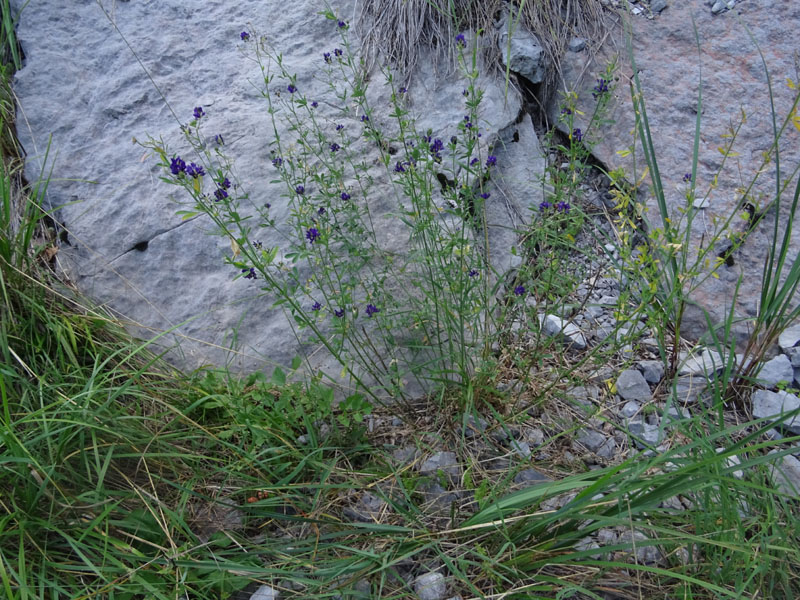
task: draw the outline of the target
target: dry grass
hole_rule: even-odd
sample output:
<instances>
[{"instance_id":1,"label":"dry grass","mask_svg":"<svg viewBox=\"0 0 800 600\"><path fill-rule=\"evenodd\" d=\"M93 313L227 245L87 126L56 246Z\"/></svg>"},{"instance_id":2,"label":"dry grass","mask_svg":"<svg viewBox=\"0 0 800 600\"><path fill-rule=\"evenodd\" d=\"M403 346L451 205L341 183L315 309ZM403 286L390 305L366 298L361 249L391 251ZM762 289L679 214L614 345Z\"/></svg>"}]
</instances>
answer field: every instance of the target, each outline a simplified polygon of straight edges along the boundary
<instances>
[{"instance_id":1,"label":"dry grass","mask_svg":"<svg viewBox=\"0 0 800 600\"><path fill-rule=\"evenodd\" d=\"M533 0L510 3L505 0L373 0L361 3L357 21L361 35L363 52L371 66L377 61L385 61L402 71L407 79L412 76L423 49L431 50L436 59L452 59L454 52L454 37L464 30L482 31L482 47L487 64L500 67L499 35L510 25L502 16L510 11L512 15L510 26L526 28L537 37L547 53L551 67L546 84L553 84L558 73L560 59L572 37L582 37L588 40L598 40L606 28L604 10L599 0Z\"/></svg>"}]
</instances>

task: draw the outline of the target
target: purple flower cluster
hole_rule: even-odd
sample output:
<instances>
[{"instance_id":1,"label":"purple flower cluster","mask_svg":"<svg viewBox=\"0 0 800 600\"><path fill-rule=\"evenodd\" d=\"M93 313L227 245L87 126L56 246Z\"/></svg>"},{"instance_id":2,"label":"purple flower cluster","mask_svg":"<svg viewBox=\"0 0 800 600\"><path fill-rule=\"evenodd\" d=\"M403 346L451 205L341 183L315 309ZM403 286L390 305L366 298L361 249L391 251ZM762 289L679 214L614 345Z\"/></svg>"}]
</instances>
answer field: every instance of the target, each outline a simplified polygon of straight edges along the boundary
<instances>
[{"instance_id":1,"label":"purple flower cluster","mask_svg":"<svg viewBox=\"0 0 800 600\"><path fill-rule=\"evenodd\" d=\"M517 285L514 290L514 294L517 296L521 296L525 294L526 292L526 288L522 285Z\"/></svg>"},{"instance_id":2,"label":"purple flower cluster","mask_svg":"<svg viewBox=\"0 0 800 600\"><path fill-rule=\"evenodd\" d=\"M311 310L315 312L319 312L321 310L322 306L318 301L315 301L311 306Z\"/></svg>"},{"instance_id":3,"label":"purple flower cluster","mask_svg":"<svg viewBox=\"0 0 800 600\"><path fill-rule=\"evenodd\" d=\"M477 277L479 273L478 272L476 269L472 269L468 272L468 276L472 278Z\"/></svg>"},{"instance_id":4,"label":"purple flower cluster","mask_svg":"<svg viewBox=\"0 0 800 600\"><path fill-rule=\"evenodd\" d=\"M171 159L170 170L173 175L178 175L186 170L186 165L184 161L178 156Z\"/></svg>"},{"instance_id":5,"label":"purple flower cluster","mask_svg":"<svg viewBox=\"0 0 800 600\"><path fill-rule=\"evenodd\" d=\"M544 212L544 211L549 209L553 206L552 205L549 201L544 201L540 203L539 208L540 212Z\"/></svg>"},{"instance_id":6,"label":"purple flower cluster","mask_svg":"<svg viewBox=\"0 0 800 600\"><path fill-rule=\"evenodd\" d=\"M275 168L279 168L281 167L283 163L283 159L279 156L278 157L274 157L271 162L272 162L272 164Z\"/></svg>"},{"instance_id":7,"label":"purple flower cluster","mask_svg":"<svg viewBox=\"0 0 800 600\"><path fill-rule=\"evenodd\" d=\"M343 51L341 50L342 49L336 48L334 50L334 56L338 57L342 57L343 55Z\"/></svg>"},{"instance_id":8,"label":"purple flower cluster","mask_svg":"<svg viewBox=\"0 0 800 600\"><path fill-rule=\"evenodd\" d=\"M556 206L557 211L567 213L569 213L570 209L570 204L564 201L560 201Z\"/></svg>"},{"instance_id":9,"label":"purple flower cluster","mask_svg":"<svg viewBox=\"0 0 800 600\"><path fill-rule=\"evenodd\" d=\"M193 115L195 119L201 119L204 115L205 117L205 112L201 106L197 106L199 107L195 107L193 111Z\"/></svg>"},{"instance_id":10,"label":"purple flower cluster","mask_svg":"<svg viewBox=\"0 0 800 600\"><path fill-rule=\"evenodd\" d=\"M395 166L394 169L395 172L402 173L406 171L406 170L402 162L398 161Z\"/></svg>"},{"instance_id":11,"label":"purple flower cluster","mask_svg":"<svg viewBox=\"0 0 800 600\"><path fill-rule=\"evenodd\" d=\"M306 237L311 244L312 244L320 238L319 230L313 227L308 229L306 233Z\"/></svg>"},{"instance_id":12,"label":"purple flower cluster","mask_svg":"<svg viewBox=\"0 0 800 600\"><path fill-rule=\"evenodd\" d=\"M603 95L609 92L608 84L609 82L602 78L597 79L597 85L593 88L592 97L596 100Z\"/></svg>"},{"instance_id":13,"label":"purple flower cluster","mask_svg":"<svg viewBox=\"0 0 800 600\"><path fill-rule=\"evenodd\" d=\"M490 193L486 192L482 193L481 192L480 197L485 200L486 200L490 197Z\"/></svg>"},{"instance_id":14,"label":"purple flower cluster","mask_svg":"<svg viewBox=\"0 0 800 600\"><path fill-rule=\"evenodd\" d=\"M565 115L566 116L571 115L574 113L573 112L570 108L566 107L561 110L561 115Z\"/></svg>"},{"instance_id":15,"label":"purple flower cluster","mask_svg":"<svg viewBox=\"0 0 800 600\"><path fill-rule=\"evenodd\" d=\"M582 140L582 132L580 128L575 128L572 133L572 138L577 142L581 142Z\"/></svg>"},{"instance_id":16,"label":"purple flower cluster","mask_svg":"<svg viewBox=\"0 0 800 600\"><path fill-rule=\"evenodd\" d=\"M350 200L351 196L346 192L342 192L340 197L343 201L347 201Z\"/></svg>"},{"instance_id":17,"label":"purple flower cluster","mask_svg":"<svg viewBox=\"0 0 800 600\"><path fill-rule=\"evenodd\" d=\"M336 142L330 144L330 148L331 152L335 153L336 152L341 148Z\"/></svg>"},{"instance_id":18,"label":"purple flower cluster","mask_svg":"<svg viewBox=\"0 0 800 600\"><path fill-rule=\"evenodd\" d=\"M690 182L692 181L692 177L691 173L685 173L682 179L683 182Z\"/></svg>"},{"instance_id":19,"label":"purple flower cluster","mask_svg":"<svg viewBox=\"0 0 800 600\"><path fill-rule=\"evenodd\" d=\"M365 114L360 117L361 122L367 122L370 120L368 115Z\"/></svg>"},{"instance_id":20,"label":"purple flower cluster","mask_svg":"<svg viewBox=\"0 0 800 600\"><path fill-rule=\"evenodd\" d=\"M323 53L324 60L325 62L330 64L332 62L331 55L329 52L324 52L326 53Z\"/></svg>"},{"instance_id":21,"label":"purple flower cluster","mask_svg":"<svg viewBox=\"0 0 800 600\"><path fill-rule=\"evenodd\" d=\"M240 33L240 37L242 41L248 41L250 38L250 33L247 32L247 31L243 31Z\"/></svg>"},{"instance_id":22,"label":"purple flower cluster","mask_svg":"<svg viewBox=\"0 0 800 600\"><path fill-rule=\"evenodd\" d=\"M197 165L194 163L190 163L185 170L186 174L193 178L197 178L205 175L205 173L202 166Z\"/></svg>"},{"instance_id":23,"label":"purple flower cluster","mask_svg":"<svg viewBox=\"0 0 800 600\"><path fill-rule=\"evenodd\" d=\"M300 184L296 186L295 191L298 195L304 195L305 191L304 185Z\"/></svg>"},{"instance_id":24,"label":"purple flower cluster","mask_svg":"<svg viewBox=\"0 0 800 600\"><path fill-rule=\"evenodd\" d=\"M248 273L243 277L246 279L257 279L257 276L253 267L248 268L245 268L240 271L243 273Z\"/></svg>"},{"instance_id":25,"label":"purple flower cluster","mask_svg":"<svg viewBox=\"0 0 800 600\"><path fill-rule=\"evenodd\" d=\"M297 90L296 86L292 84L288 84L287 89L290 94L294 94Z\"/></svg>"},{"instance_id":26,"label":"purple flower cluster","mask_svg":"<svg viewBox=\"0 0 800 600\"><path fill-rule=\"evenodd\" d=\"M495 156L491 155L487 157L486 164L486 168L491 167L496 165L497 164L497 160Z\"/></svg>"},{"instance_id":27,"label":"purple flower cluster","mask_svg":"<svg viewBox=\"0 0 800 600\"><path fill-rule=\"evenodd\" d=\"M345 28L347 27L347 23L345 21L339 20L338 23L338 27L341 28Z\"/></svg>"},{"instance_id":28,"label":"purple flower cluster","mask_svg":"<svg viewBox=\"0 0 800 600\"><path fill-rule=\"evenodd\" d=\"M444 147L443 143L441 139L436 138L430 144L429 149L432 156L436 159L441 159L441 152Z\"/></svg>"},{"instance_id":29,"label":"purple flower cluster","mask_svg":"<svg viewBox=\"0 0 800 600\"><path fill-rule=\"evenodd\" d=\"M374 305L370 303L371 304L367 304L366 309L366 313L368 317L372 317L372 316L377 313L381 310Z\"/></svg>"},{"instance_id":30,"label":"purple flower cluster","mask_svg":"<svg viewBox=\"0 0 800 600\"><path fill-rule=\"evenodd\" d=\"M334 313L337 318L343 318L345 313L344 309L336 309L335 308Z\"/></svg>"},{"instance_id":31,"label":"purple flower cluster","mask_svg":"<svg viewBox=\"0 0 800 600\"><path fill-rule=\"evenodd\" d=\"M455 39L457 45L463 48L465 48L467 44L466 45L466 40L464 34L458 34Z\"/></svg>"}]
</instances>

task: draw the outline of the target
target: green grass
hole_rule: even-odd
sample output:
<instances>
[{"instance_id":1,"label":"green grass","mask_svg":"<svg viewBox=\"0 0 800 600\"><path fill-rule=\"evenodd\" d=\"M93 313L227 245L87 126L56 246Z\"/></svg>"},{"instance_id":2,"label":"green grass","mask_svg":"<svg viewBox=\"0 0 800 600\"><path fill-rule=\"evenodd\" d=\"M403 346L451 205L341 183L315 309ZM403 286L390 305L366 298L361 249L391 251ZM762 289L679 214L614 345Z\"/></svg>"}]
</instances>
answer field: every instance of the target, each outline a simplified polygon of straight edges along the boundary
<instances>
[{"instance_id":1,"label":"green grass","mask_svg":"<svg viewBox=\"0 0 800 600\"><path fill-rule=\"evenodd\" d=\"M609 356L596 354L572 362L542 337L531 351L508 352L490 376L441 389L437 395L376 412L378 420L400 415L406 421L394 440L387 432L368 434L363 424L332 407L330 390L316 381L293 381L281 372L240 378L224 371L177 372L126 332L110 317L58 283L47 267L53 246L39 202L47 185L46 173L28 189L22 189L15 144L6 145L0 200L0 589L8 600L109 598L114 600L230 598L254 581L280 588L286 598L414 598L412 587L402 576L409 562L441 568L448 578L448 592L468 598L599 598L609 589L626 598L794 598L800 594L800 527L797 498L778 493L768 478L767 452L800 439L768 440L771 423L753 421L724 407L730 385L738 376L731 363L712 388L708 405L669 432L670 447L593 470L555 459L543 465L555 481L512 492L512 476L527 464L515 459L500 475L488 468L459 428L468 413L493 419L495 430L512 430L530 418L521 401L540 411L566 410L558 397L564 386L581 383ZM424 508L423 487L442 476L422 477L410 463L395 464L390 455L395 445L409 444L429 452L440 439L467 469L463 487L475 491L476 506L463 497L435 515ZM352 523L343 511L365 489L386 501L387 511L373 523ZM793 315L785 307L793 287L767 286L771 312L760 317L767 329ZM0 100L3 134L13 138L8 71L1 70ZM524 373L520 397L488 387L486 382ZM784 239L777 240L767 282L777 281L786 258ZM616 532L602 548L583 548L581 540L602 529ZM553 253L568 251L548 231L536 231L541 246ZM655 548L662 558L657 565L630 561L631 553ZM545 448L557 456L565 448L554 438ZM582 228L585 217L576 211L568 226ZM568 292L546 288L556 303ZM501 452L487 431L482 442ZM4 43L16 47L6 24ZM717 345L725 347L729 323ZM566 423L564 437L580 424ZM359 597L363 580L372 591ZM792 264L788 285L798 279ZM321 421L332 427L325 436Z\"/></svg>"}]
</instances>

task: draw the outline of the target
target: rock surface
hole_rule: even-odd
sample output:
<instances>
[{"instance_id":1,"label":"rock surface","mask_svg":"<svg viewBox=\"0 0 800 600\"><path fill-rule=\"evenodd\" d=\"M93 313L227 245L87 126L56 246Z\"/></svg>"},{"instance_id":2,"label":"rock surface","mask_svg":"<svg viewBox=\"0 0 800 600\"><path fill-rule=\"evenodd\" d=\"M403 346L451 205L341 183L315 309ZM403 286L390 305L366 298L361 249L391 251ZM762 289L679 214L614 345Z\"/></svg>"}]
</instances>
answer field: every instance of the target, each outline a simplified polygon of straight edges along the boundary
<instances>
[{"instance_id":1,"label":"rock surface","mask_svg":"<svg viewBox=\"0 0 800 600\"><path fill-rule=\"evenodd\" d=\"M718 1L709 11L698 2L673 2L654 19L632 18L634 51L667 203L673 215L686 204L684 175L692 169L692 149L696 117L699 66L702 62L703 102L700 144L696 180L698 198L711 189L707 207L697 217L689 245L694 249L709 243L711 223L741 210L744 202L739 187L747 186L762 164L762 153L772 145L768 90L760 56L743 26L747 27L761 48L772 77L778 121L782 121L790 110L795 92L786 85L785 77L795 77L796 40L784 33L785 22L800 22L800 2L785 2L780 4L752 2L737 4L734 12L727 11L735 3ZM614 53L623 56L609 117L616 122L588 133L594 142L593 153L609 170L623 166L629 172L628 181L638 180L645 162L638 156L639 173L632 175L632 157L617 152L632 145L633 113L627 82L633 71L626 57L624 32L620 28L607 39L604 50L592 63L587 53L566 53L563 64L563 87L580 93L578 108L586 114L573 124L585 131L594 109L593 86ZM774 215L770 211L733 254L728 264L720 266L718 279L709 277L689 296L695 304L685 314L681 335L696 340L707 330L702 308L710 312L712 323L722 323L741 277L736 316L751 319L756 313L761 287L760 274L773 231ZM761 175L746 200L755 204L758 211L764 210L775 192L775 164L773 159ZM738 121L742 109L747 118L735 141L736 156L729 156L715 187L711 186L724 160L719 150L727 141L728 127ZM781 144L781 164L798 164L800 150L794 130L786 134ZM645 218L655 227L661 226L651 185L640 197L646 207ZM740 342L748 336L747 323L741 322L733 328ZM800 237L793 235L788 257L791 262L800 248ZM790 198L788 193L782 206L780 232L784 231ZM549 110L550 120L555 123L561 108L556 97ZM699 33L699 55L691 23L695 22ZM733 222L744 223L736 214ZM787 186L792 192L794 181Z\"/></svg>"},{"instance_id":2,"label":"rock surface","mask_svg":"<svg viewBox=\"0 0 800 600\"><path fill-rule=\"evenodd\" d=\"M135 334L147 337L171 329L160 341L161 346L181 345L169 355L178 366L191 368L210 363L248 371L289 364L294 357L315 351L298 341L285 313L273 306L274 298L223 261L232 254L229 240L207 234L214 228L206 216L183 220L174 213L189 199L183 190L159 181L164 172L155 159L129 140L162 136L169 149L178 154L188 151L179 126L190 122L194 106L204 108L203 131L209 140L221 134L225 152L234 159L238 183L252 207L271 203L270 214L280 221L288 215L287 187L276 183L269 153L274 136L264 100L253 86L263 79L258 66L241 54L248 45L239 38L245 28L265 35L307 99L319 99L319 119L340 122L355 136L363 126L355 113L341 110L320 74L324 65L322 53L343 45L335 22L318 15L322 5L312 0L292 2L266 15L259 1L207 4L199 11L184 3L162 1L105 3L108 15L92 0L55 4L29 3L22 12L17 34L27 58L14 83L25 125L18 134L28 156L27 175L33 181L39 173L51 133L52 176L47 198L67 230L58 257L61 267L80 290L117 313ZM422 57L419 74L409 86L407 98L421 132L431 127L434 137L449 139L464 116L464 81L457 75L434 77L434 64ZM485 91L481 107L482 148L485 154L520 117L521 99L514 89L505 90L494 77L482 76L476 84ZM393 251L403 252L409 235L395 216L398 196L382 182L370 194L370 206L379 238ZM537 139L529 122L518 126L521 143L508 144L503 151L509 164L530 166L524 153L537 152L530 160L542 162ZM497 181L506 194L528 193L537 174L534 168L523 179L513 172ZM377 74L367 96L378 113L388 120L388 90ZM285 246L285 230L259 237L264 247ZM511 238L505 235L495 263L508 268ZM493 222L498 231L519 225L499 209ZM354 12L352 1L332 2L332 10L345 19ZM512 207L516 219L537 196L515 197ZM335 374L342 369L320 353L313 364ZM279 123L279 133L289 141L296 136ZM115 26L134 50L147 72L140 66ZM498 192L496 202L505 206L507 201ZM379 154L364 152L368 163Z\"/></svg>"}]
</instances>

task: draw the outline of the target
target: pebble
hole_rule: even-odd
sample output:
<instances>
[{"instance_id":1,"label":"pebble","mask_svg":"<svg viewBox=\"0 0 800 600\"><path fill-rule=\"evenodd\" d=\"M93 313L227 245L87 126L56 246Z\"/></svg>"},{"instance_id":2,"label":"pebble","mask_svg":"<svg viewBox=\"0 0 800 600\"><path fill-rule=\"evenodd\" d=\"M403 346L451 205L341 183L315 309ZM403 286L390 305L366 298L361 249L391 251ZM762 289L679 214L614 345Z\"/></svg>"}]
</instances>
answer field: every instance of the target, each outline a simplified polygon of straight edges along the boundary
<instances>
[{"instance_id":1,"label":"pebble","mask_svg":"<svg viewBox=\"0 0 800 600\"><path fill-rule=\"evenodd\" d=\"M666 9L668 5L666 0L651 0L650 4L650 8L653 14L657 14Z\"/></svg>"},{"instance_id":2,"label":"pebble","mask_svg":"<svg viewBox=\"0 0 800 600\"><path fill-rule=\"evenodd\" d=\"M788 352L788 350L800 344L800 324L791 327L783 331L779 336L778 343L783 352Z\"/></svg>"},{"instance_id":3,"label":"pebble","mask_svg":"<svg viewBox=\"0 0 800 600\"><path fill-rule=\"evenodd\" d=\"M580 351L586 349L587 345L586 338L579 328L573 324L565 321L558 317L550 314L544 315L539 314L539 318L544 334L548 336L557 338L565 347L574 349Z\"/></svg>"},{"instance_id":4,"label":"pebble","mask_svg":"<svg viewBox=\"0 0 800 600\"><path fill-rule=\"evenodd\" d=\"M586 40L582 38L572 38L568 45L568 50L571 52L579 52L583 51L586 47Z\"/></svg>"},{"instance_id":5,"label":"pebble","mask_svg":"<svg viewBox=\"0 0 800 600\"><path fill-rule=\"evenodd\" d=\"M599 432L591 429L582 429L576 437L576 441L592 452L597 452L606 442L606 436Z\"/></svg>"},{"instance_id":6,"label":"pebble","mask_svg":"<svg viewBox=\"0 0 800 600\"><path fill-rule=\"evenodd\" d=\"M420 472L424 475L436 475L440 470L452 480L456 480L460 478L461 474L461 468L455 453L447 451L441 451L435 453L420 465Z\"/></svg>"},{"instance_id":7,"label":"pebble","mask_svg":"<svg viewBox=\"0 0 800 600\"><path fill-rule=\"evenodd\" d=\"M446 582L444 577L441 573L435 572L431 572L418 576L414 582L414 591L420 600L443 600L446 593Z\"/></svg>"},{"instance_id":8,"label":"pebble","mask_svg":"<svg viewBox=\"0 0 800 600\"><path fill-rule=\"evenodd\" d=\"M663 377L665 372L665 368L663 362L659 360L642 360L637 363L638 368L644 378L648 383L655 384L659 383Z\"/></svg>"},{"instance_id":9,"label":"pebble","mask_svg":"<svg viewBox=\"0 0 800 600\"><path fill-rule=\"evenodd\" d=\"M250 600L278 600L280 595L278 591L267 585L262 585L251 595Z\"/></svg>"},{"instance_id":10,"label":"pebble","mask_svg":"<svg viewBox=\"0 0 800 600\"><path fill-rule=\"evenodd\" d=\"M800 460L789 454L788 454L775 461L774 465L770 469L770 475L772 476L776 486L779 491L796 498L800 497ZM777 450L773 450L768 454L774 454Z\"/></svg>"},{"instance_id":11,"label":"pebble","mask_svg":"<svg viewBox=\"0 0 800 600\"><path fill-rule=\"evenodd\" d=\"M645 401L650 400L651 396L651 392L648 383L640 372L634 369L626 369L617 377L616 384L617 392L624 400Z\"/></svg>"},{"instance_id":12,"label":"pebble","mask_svg":"<svg viewBox=\"0 0 800 600\"><path fill-rule=\"evenodd\" d=\"M800 409L800 398L794 395L784 391L773 392L765 390L756 390L752 396L752 410L754 417L759 418L779 417L782 414ZM781 426L796 434L800 434L800 416L796 416L790 419L783 419Z\"/></svg>"},{"instance_id":13,"label":"pebble","mask_svg":"<svg viewBox=\"0 0 800 600\"><path fill-rule=\"evenodd\" d=\"M625 418L630 418L636 415L640 410L641 406L638 402L632 401L627 401L620 411L621 416Z\"/></svg>"},{"instance_id":14,"label":"pebble","mask_svg":"<svg viewBox=\"0 0 800 600\"><path fill-rule=\"evenodd\" d=\"M550 482L551 479L537 470L532 468L521 470L514 478L514 482L521 485L528 484L534 484L546 482Z\"/></svg>"},{"instance_id":15,"label":"pebble","mask_svg":"<svg viewBox=\"0 0 800 600\"><path fill-rule=\"evenodd\" d=\"M784 354L781 354L763 364L756 376L756 381L761 384L767 387L776 387L780 382L791 383L794 379L794 370L789 357Z\"/></svg>"}]
</instances>

